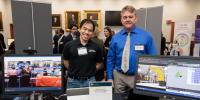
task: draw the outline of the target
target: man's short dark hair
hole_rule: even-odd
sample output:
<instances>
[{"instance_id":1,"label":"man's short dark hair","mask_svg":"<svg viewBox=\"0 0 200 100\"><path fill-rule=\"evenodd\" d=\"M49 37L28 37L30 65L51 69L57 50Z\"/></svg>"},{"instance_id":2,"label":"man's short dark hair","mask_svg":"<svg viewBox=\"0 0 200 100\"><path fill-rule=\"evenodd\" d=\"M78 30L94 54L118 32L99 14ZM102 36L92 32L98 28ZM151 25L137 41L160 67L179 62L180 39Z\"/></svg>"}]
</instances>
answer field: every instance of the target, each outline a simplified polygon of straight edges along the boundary
<instances>
[{"instance_id":1,"label":"man's short dark hair","mask_svg":"<svg viewBox=\"0 0 200 100\"><path fill-rule=\"evenodd\" d=\"M60 29L59 32L64 34L64 30L62 29Z\"/></svg>"},{"instance_id":2,"label":"man's short dark hair","mask_svg":"<svg viewBox=\"0 0 200 100\"><path fill-rule=\"evenodd\" d=\"M73 27L77 27L78 30L78 25L74 24L73 23L70 27L71 30Z\"/></svg>"},{"instance_id":3,"label":"man's short dark hair","mask_svg":"<svg viewBox=\"0 0 200 100\"><path fill-rule=\"evenodd\" d=\"M89 23L93 25L93 33L95 30L95 25L93 21L89 19L83 19L80 24L80 28L82 28L82 27L85 23Z\"/></svg>"}]
</instances>

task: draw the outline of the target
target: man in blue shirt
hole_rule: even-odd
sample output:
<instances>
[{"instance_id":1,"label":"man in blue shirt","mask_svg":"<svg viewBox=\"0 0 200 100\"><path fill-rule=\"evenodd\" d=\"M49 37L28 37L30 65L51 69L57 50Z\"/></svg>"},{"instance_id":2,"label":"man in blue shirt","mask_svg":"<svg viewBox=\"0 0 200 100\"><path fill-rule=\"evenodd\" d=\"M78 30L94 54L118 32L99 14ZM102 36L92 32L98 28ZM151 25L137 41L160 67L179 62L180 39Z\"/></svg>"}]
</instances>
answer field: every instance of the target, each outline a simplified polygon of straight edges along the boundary
<instances>
[{"instance_id":1,"label":"man in blue shirt","mask_svg":"<svg viewBox=\"0 0 200 100\"><path fill-rule=\"evenodd\" d=\"M121 20L122 24L124 27L114 36L113 37L110 44L110 48L108 52L107 59L107 77L108 81L113 82L114 86L114 91L117 93L123 94L124 100L128 99L129 92L134 86L134 76L136 72L136 60L138 56L138 55L147 54L153 54L153 55L157 54L157 52L151 33L147 32L140 28L136 26L135 25L135 24L137 20L136 11L134 7L129 5L123 8L121 12ZM129 52L124 54L125 47L126 47L128 38L126 37L129 37ZM124 65L124 62L127 62L127 60L124 60L124 55L129 55L127 58L129 59L128 64ZM127 65L128 67L125 68L128 69L124 71L124 67Z\"/></svg>"}]
</instances>

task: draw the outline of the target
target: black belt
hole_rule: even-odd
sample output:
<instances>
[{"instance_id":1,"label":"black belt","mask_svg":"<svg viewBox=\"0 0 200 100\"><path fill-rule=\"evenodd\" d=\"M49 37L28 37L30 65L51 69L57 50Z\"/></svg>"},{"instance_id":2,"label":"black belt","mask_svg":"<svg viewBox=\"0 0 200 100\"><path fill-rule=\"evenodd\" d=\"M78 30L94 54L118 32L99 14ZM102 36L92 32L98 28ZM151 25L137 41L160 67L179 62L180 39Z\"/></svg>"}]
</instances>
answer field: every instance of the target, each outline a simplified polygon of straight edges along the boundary
<instances>
[{"instance_id":1,"label":"black belt","mask_svg":"<svg viewBox=\"0 0 200 100\"><path fill-rule=\"evenodd\" d=\"M116 71L122 74L130 76L134 76L135 74L134 73L132 74L126 73L121 70L121 71L118 70Z\"/></svg>"},{"instance_id":2,"label":"black belt","mask_svg":"<svg viewBox=\"0 0 200 100\"><path fill-rule=\"evenodd\" d=\"M69 79L70 78L78 80L87 80L91 78L92 76L85 77L81 76L77 76L69 75Z\"/></svg>"}]
</instances>

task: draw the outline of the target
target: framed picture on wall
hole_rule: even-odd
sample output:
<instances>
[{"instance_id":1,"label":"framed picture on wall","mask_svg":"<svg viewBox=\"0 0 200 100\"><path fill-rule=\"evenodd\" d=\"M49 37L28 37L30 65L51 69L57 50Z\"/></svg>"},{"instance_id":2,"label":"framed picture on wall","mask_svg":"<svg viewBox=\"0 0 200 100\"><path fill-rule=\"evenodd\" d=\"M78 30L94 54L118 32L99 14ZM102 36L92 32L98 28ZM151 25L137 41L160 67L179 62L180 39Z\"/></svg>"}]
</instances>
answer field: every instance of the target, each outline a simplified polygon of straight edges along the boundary
<instances>
[{"instance_id":1,"label":"framed picture on wall","mask_svg":"<svg viewBox=\"0 0 200 100\"><path fill-rule=\"evenodd\" d=\"M11 23L10 26L10 33L11 39L14 39L14 28L13 30L14 26L13 28L13 23Z\"/></svg>"},{"instance_id":2,"label":"framed picture on wall","mask_svg":"<svg viewBox=\"0 0 200 100\"><path fill-rule=\"evenodd\" d=\"M61 14L52 14L52 27L55 28L61 28L62 26Z\"/></svg>"},{"instance_id":3,"label":"framed picture on wall","mask_svg":"<svg viewBox=\"0 0 200 100\"><path fill-rule=\"evenodd\" d=\"M101 32L101 20L102 22L101 17L101 11L99 10L84 10L84 18L85 18L93 20L95 24L98 28L99 32Z\"/></svg>"},{"instance_id":4,"label":"framed picture on wall","mask_svg":"<svg viewBox=\"0 0 200 100\"><path fill-rule=\"evenodd\" d=\"M77 24L79 28L80 22L81 18L80 20L81 15L80 17L80 11L66 11L65 14L65 25L66 31L69 31L71 26L75 24L76 26Z\"/></svg>"},{"instance_id":5,"label":"framed picture on wall","mask_svg":"<svg viewBox=\"0 0 200 100\"><path fill-rule=\"evenodd\" d=\"M2 12L0 12L0 31L3 31L3 23Z\"/></svg>"}]
</instances>

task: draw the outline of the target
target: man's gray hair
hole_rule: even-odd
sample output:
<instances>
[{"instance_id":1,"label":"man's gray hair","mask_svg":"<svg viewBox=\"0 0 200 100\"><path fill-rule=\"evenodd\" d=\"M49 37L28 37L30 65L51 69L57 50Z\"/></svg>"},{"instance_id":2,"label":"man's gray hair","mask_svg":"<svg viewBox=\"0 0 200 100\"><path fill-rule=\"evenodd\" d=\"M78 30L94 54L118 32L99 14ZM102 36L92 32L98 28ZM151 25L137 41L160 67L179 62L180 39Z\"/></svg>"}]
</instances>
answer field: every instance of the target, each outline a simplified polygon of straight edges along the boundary
<instances>
[{"instance_id":1,"label":"man's gray hair","mask_svg":"<svg viewBox=\"0 0 200 100\"><path fill-rule=\"evenodd\" d=\"M126 11L130 12L131 13L135 13L136 15L136 10L132 5L128 5L124 7L123 6L121 13L121 14L125 12Z\"/></svg>"}]
</instances>

